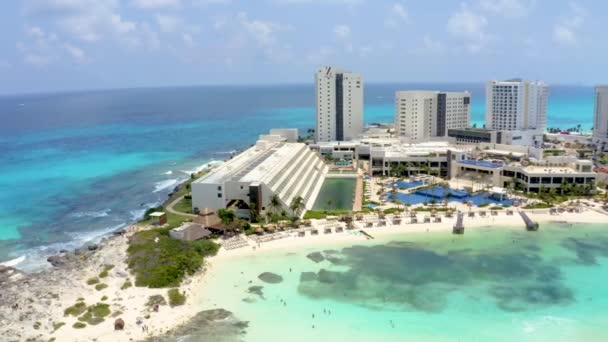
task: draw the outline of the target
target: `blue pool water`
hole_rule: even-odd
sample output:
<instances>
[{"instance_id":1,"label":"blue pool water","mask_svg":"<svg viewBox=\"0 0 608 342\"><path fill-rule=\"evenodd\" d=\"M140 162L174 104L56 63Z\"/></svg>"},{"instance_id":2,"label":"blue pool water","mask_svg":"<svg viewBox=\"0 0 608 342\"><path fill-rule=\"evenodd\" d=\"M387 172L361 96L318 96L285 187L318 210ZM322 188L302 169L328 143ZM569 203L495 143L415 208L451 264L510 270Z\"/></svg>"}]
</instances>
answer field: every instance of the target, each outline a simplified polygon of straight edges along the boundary
<instances>
[{"instance_id":1,"label":"blue pool water","mask_svg":"<svg viewBox=\"0 0 608 342\"><path fill-rule=\"evenodd\" d=\"M501 163L495 163L490 161L480 160L482 161L472 160L463 160L459 163L465 164L490 168L498 168L503 166L503 164Z\"/></svg>"},{"instance_id":2,"label":"blue pool water","mask_svg":"<svg viewBox=\"0 0 608 342\"><path fill-rule=\"evenodd\" d=\"M413 188L424 185L424 182L422 181L399 181L394 183L394 185L398 187L400 189L408 189Z\"/></svg>"},{"instance_id":3,"label":"blue pool water","mask_svg":"<svg viewBox=\"0 0 608 342\"><path fill-rule=\"evenodd\" d=\"M448 202L471 202L476 206L489 204L492 205L512 205L514 201L507 199L501 201L492 197L490 193L483 192L471 195L464 191L450 189L446 189L438 186L436 187L417 191L411 194L404 194L397 191L397 200L404 204L414 205L432 202L434 200L437 202L443 201L443 196L450 192L452 196L448 198ZM390 191L386 194L389 201L393 201L389 198L393 191Z\"/></svg>"}]
</instances>

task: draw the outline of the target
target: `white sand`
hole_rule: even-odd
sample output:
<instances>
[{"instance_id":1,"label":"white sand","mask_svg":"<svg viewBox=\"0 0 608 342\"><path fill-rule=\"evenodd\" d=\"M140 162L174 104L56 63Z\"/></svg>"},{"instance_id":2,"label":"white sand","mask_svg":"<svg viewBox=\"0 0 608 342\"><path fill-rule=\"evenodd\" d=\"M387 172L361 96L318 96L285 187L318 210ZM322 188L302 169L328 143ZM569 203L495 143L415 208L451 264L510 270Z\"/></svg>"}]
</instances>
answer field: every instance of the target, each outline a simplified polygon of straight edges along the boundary
<instances>
[{"instance_id":1,"label":"white sand","mask_svg":"<svg viewBox=\"0 0 608 342\"><path fill-rule=\"evenodd\" d=\"M350 231L323 235L296 237L294 233L290 237L264 243L258 248L248 247L232 250L221 249L216 257L208 259L205 269L188 279L181 288L188 296L186 304L178 307L161 306L159 313L149 311L145 305L150 295L161 294L166 297L167 289L130 288L125 290L119 289L127 277L133 282L135 278L129 274L125 263L127 243L126 237L112 239L89 260L83 262L83 267L77 270L55 270L48 275L28 285L20 285L18 291L9 291L3 296L16 296L12 300L20 304L19 310L13 310L8 306L0 307L0 334L9 340L24 340L31 337L47 340L53 337L58 341L119 341L140 340L153 335L161 334L186 322L198 312L207 308L199 307L208 295L205 290L207 282L212 282L219 272L231 272L221 268L222 260L244 257L261 253L287 250L292 252L302 248L362 242L365 238ZM98 303L105 294L113 312L122 311L119 317L126 322L125 331L114 331L114 318L108 318L101 324L80 329L73 329L71 325L77 321L75 317L64 317L63 310L74 304L79 297L84 297L87 305ZM414 233L441 233L450 234L455 220L443 218L444 222L411 224L364 229L375 237ZM584 223L604 223L608 226L608 215L587 209L581 213L565 213L551 216L547 210L526 210L532 220L541 223L553 222ZM488 211L488 217L464 218L465 233L478 227L498 225L510 229L526 229L517 211L511 217L501 210L497 216L490 216ZM86 280L99 274L103 264L115 264L108 277L102 280L109 287L97 292L92 286L86 285ZM139 316L148 327L148 332L144 332L135 322ZM54 332L52 326L54 322L64 322L67 324ZM40 329L34 330L33 324L40 321ZM52 297L49 293L57 294L58 298Z\"/></svg>"}]
</instances>

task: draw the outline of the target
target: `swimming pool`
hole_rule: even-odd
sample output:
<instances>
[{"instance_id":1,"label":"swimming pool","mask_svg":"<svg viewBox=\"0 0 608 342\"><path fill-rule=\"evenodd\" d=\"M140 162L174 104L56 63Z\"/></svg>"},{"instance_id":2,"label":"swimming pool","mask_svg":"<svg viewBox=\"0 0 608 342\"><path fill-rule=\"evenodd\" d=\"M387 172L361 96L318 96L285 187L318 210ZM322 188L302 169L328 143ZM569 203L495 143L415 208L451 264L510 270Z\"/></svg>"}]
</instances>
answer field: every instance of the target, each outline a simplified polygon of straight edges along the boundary
<instances>
[{"instance_id":1,"label":"swimming pool","mask_svg":"<svg viewBox=\"0 0 608 342\"><path fill-rule=\"evenodd\" d=\"M413 205L434 202L440 202L444 200L443 195L449 193L453 194L447 198L448 202L471 202L476 206L489 204L490 205L505 205L510 206L514 203L511 199L500 200L492 197L490 193L484 192L471 195L465 191L444 188L439 186L417 191L411 194L404 194L397 191L397 200L404 204ZM390 197L392 190L386 193L388 201L393 201Z\"/></svg>"},{"instance_id":2,"label":"swimming pool","mask_svg":"<svg viewBox=\"0 0 608 342\"><path fill-rule=\"evenodd\" d=\"M399 181L389 185L398 187L400 189L408 189L413 188L424 185L424 182L419 180L420 181Z\"/></svg>"},{"instance_id":3,"label":"swimming pool","mask_svg":"<svg viewBox=\"0 0 608 342\"><path fill-rule=\"evenodd\" d=\"M463 160L459 163L470 165L486 167L491 168L499 168L503 166L503 164L501 163L493 162L485 160Z\"/></svg>"}]
</instances>

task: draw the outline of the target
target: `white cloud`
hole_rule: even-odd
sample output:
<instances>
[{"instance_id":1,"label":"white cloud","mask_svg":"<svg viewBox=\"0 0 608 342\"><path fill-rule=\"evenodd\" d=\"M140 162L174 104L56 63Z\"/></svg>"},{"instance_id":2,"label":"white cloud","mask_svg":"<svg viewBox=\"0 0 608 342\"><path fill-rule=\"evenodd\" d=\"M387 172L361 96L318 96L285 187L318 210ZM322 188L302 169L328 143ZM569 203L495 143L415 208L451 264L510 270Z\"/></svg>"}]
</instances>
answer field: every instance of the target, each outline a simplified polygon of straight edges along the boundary
<instances>
[{"instance_id":1,"label":"white cloud","mask_svg":"<svg viewBox=\"0 0 608 342\"><path fill-rule=\"evenodd\" d=\"M86 56L83 50L70 44L64 44L64 47L67 52L76 62L80 63L84 63L86 60Z\"/></svg>"},{"instance_id":2,"label":"white cloud","mask_svg":"<svg viewBox=\"0 0 608 342\"><path fill-rule=\"evenodd\" d=\"M175 16L165 15L158 14L157 16L156 14L156 20L159 27L163 32L168 33L176 31L181 24L182 23L181 19Z\"/></svg>"},{"instance_id":3,"label":"white cloud","mask_svg":"<svg viewBox=\"0 0 608 342\"><path fill-rule=\"evenodd\" d=\"M388 28L394 29L400 27L401 23L406 22L409 18L409 14L407 10L403 4L399 3L395 3L391 6L388 17L384 21L384 26Z\"/></svg>"},{"instance_id":4,"label":"white cloud","mask_svg":"<svg viewBox=\"0 0 608 342\"><path fill-rule=\"evenodd\" d=\"M560 18L553 28L553 39L558 43L564 45L573 45L577 43L578 37L578 32L583 25L587 15L587 11L577 3L571 2L569 5L569 14Z\"/></svg>"},{"instance_id":5,"label":"white cloud","mask_svg":"<svg viewBox=\"0 0 608 342\"><path fill-rule=\"evenodd\" d=\"M337 37L341 39L346 39L350 37L351 31L350 27L347 25L336 25L333 30L333 31L336 36Z\"/></svg>"},{"instance_id":6,"label":"white cloud","mask_svg":"<svg viewBox=\"0 0 608 342\"><path fill-rule=\"evenodd\" d=\"M238 15L239 22L241 26L245 31L249 35L260 45L270 45L276 42L276 32L282 28L282 26L274 22L255 19L249 19L248 15L244 12L240 12Z\"/></svg>"},{"instance_id":7,"label":"white cloud","mask_svg":"<svg viewBox=\"0 0 608 342\"><path fill-rule=\"evenodd\" d=\"M182 34L182 40L186 46L192 48L194 45L194 41L191 35L187 33L183 33L185 34Z\"/></svg>"},{"instance_id":8,"label":"white cloud","mask_svg":"<svg viewBox=\"0 0 608 342\"><path fill-rule=\"evenodd\" d=\"M518 18L526 16L530 13L535 4L536 0L481 0L481 7L488 11L496 14L501 15L507 18Z\"/></svg>"},{"instance_id":9,"label":"white cloud","mask_svg":"<svg viewBox=\"0 0 608 342\"><path fill-rule=\"evenodd\" d=\"M46 66L50 64L51 60L49 56L46 56L34 54L28 54L24 57L24 61L28 64L38 67L42 67Z\"/></svg>"},{"instance_id":10,"label":"white cloud","mask_svg":"<svg viewBox=\"0 0 608 342\"><path fill-rule=\"evenodd\" d=\"M425 35L423 39L423 49L428 52L439 52L443 50L443 48L440 42L436 40L434 40L431 36L427 35Z\"/></svg>"},{"instance_id":11,"label":"white cloud","mask_svg":"<svg viewBox=\"0 0 608 342\"><path fill-rule=\"evenodd\" d=\"M364 2L364 0L274 0L275 3L282 4L331 4L352 5L359 4Z\"/></svg>"},{"instance_id":12,"label":"white cloud","mask_svg":"<svg viewBox=\"0 0 608 342\"><path fill-rule=\"evenodd\" d=\"M181 7L181 0L132 0L132 4L136 7L143 9L158 9L177 8Z\"/></svg>"},{"instance_id":13,"label":"white cloud","mask_svg":"<svg viewBox=\"0 0 608 342\"><path fill-rule=\"evenodd\" d=\"M472 39L482 40L484 36L484 29L487 24L487 20L484 16L476 14L470 10L468 8L464 3L460 10L452 15L448 20L447 26L448 32L456 36Z\"/></svg>"}]
</instances>

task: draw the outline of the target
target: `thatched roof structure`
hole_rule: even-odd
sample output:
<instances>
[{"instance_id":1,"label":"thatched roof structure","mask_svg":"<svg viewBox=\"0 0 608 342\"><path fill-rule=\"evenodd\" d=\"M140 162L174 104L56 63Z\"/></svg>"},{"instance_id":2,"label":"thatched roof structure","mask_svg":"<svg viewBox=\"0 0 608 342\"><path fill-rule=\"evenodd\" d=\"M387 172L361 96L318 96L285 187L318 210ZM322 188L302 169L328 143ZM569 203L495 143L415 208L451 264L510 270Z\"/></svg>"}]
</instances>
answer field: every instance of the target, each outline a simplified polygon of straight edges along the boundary
<instances>
[{"instance_id":1,"label":"thatched roof structure","mask_svg":"<svg viewBox=\"0 0 608 342\"><path fill-rule=\"evenodd\" d=\"M114 325L114 329L117 330L123 330L125 326L125 323L123 319L119 318L115 320Z\"/></svg>"}]
</instances>

